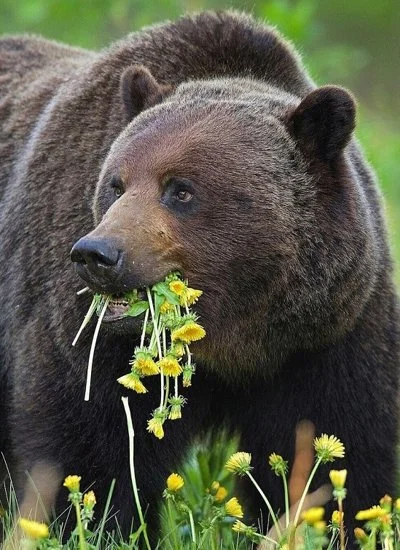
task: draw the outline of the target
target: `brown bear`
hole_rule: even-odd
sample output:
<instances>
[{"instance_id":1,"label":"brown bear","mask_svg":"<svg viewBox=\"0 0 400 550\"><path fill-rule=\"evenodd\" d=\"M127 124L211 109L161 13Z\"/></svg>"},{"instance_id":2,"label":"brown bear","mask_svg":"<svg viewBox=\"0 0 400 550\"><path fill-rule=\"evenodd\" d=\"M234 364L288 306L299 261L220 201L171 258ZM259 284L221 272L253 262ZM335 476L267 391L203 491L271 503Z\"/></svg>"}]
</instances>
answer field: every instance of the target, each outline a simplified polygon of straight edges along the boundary
<instances>
[{"instance_id":1,"label":"brown bear","mask_svg":"<svg viewBox=\"0 0 400 550\"><path fill-rule=\"evenodd\" d=\"M92 290L119 296L128 290L153 284L176 270L205 293L197 308L208 337L192 346L198 367L182 422L172 423L161 442L146 432L146 422L158 391L150 378L146 396L129 395L136 432L137 477L144 503L153 515L168 473L177 468L194 437L213 427L223 426L241 433L241 449L252 453L255 474L277 508L283 509L280 481L266 468L266 456L273 450L292 460L296 423L305 418L314 423L317 432L337 435L346 446L346 457L336 466L348 468L347 526L351 527L354 510L372 505L386 492L393 493L396 467L398 369L399 357L398 313L384 223L375 178L352 135L355 123L355 102L347 91L333 86L315 87L292 48L272 29L242 15L229 12L200 14L133 34L98 54L31 37L4 38L0 43L1 197L2 272L1 279L1 445L18 484L22 484L20 473L42 463L54 465L62 474L79 473L87 483L94 482L99 503L104 503L111 480L117 478L114 504L123 533L129 532L133 507L129 478L126 426L120 396L127 393L115 380L127 370L137 327L126 320L116 320L110 307L98 344L90 402L83 401L90 330L75 349L70 345L91 298L75 295L82 281L72 267L69 251L79 274ZM261 505L247 487L248 512L257 518ZM323 469L314 486L327 480ZM64 493L58 499L58 508L64 507Z\"/></svg>"}]
</instances>

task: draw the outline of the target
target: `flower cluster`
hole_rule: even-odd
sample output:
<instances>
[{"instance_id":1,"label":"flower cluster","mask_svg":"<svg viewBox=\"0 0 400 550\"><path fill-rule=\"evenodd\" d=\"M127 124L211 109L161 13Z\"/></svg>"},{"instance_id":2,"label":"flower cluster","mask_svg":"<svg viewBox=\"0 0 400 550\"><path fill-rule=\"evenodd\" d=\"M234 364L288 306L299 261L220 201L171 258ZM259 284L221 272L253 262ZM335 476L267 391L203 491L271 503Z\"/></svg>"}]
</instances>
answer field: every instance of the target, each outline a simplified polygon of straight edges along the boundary
<instances>
[{"instance_id":1,"label":"flower cluster","mask_svg":"<svg viewBox=\"0 0 400 550\"><path fill-rule=\"evenodd\" d=\"M179 274L173 272L162 281L146 289L147 300L140 299L137 289L129 292L124 298L129 307L124 315L134 317L144 314L140 344L135 350L130 365L130 372L118 378L118 382L126 388L141 394L148 393L146 377L160 376L160 402L148 421L147 430L161 440L164 436L164 424L166 420L176 420L182 418L182 409L187 400L179 393L179 379L181 375L183 388L191 386L195 368L189 348L190 344L205 337L205 330L198 322L197 316L190 310L190 306L196 303L203 292L189 287L187 282L182 280ZM73 344L96 311L100 322L111 297L95 295L89 310ZM91 360L89 360L88 371L88 381L90 380ZM92 350L98 332L96 328L92 344Z\"/></svg>"}]
</instances>

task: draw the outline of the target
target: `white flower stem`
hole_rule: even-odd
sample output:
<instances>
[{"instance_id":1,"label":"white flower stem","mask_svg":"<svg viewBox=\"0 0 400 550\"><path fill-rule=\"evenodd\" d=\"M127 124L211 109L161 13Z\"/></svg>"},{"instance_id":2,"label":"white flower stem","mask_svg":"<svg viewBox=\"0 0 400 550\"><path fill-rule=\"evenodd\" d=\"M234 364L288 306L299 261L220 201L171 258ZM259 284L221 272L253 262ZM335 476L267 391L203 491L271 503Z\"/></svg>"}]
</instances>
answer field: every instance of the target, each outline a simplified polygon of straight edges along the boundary
<instances>
[{"instance_id":1,"label":"white flower stem","mask_svg":"<svg viewBox=\"0 0 400 550\"><path fill-rule=\"evenodd\" d=\"M304 501L307 495L312 481L318 468L321 463L321 458L318 458L312 470L308 479L299 503L294 520L294 526L297 526L298 520L303 507Z\"/></svg>"},{"instance_id":2,"label":"white flower stem","mask_svg":"<svg viewBox=\"0 0 400 550\"><path fill-rule=\"evenodd\" d=\"M279 538L280 539L282 535L281 533L280 526L272 507L268 499L254 478L250 472L246 472L247 475L250 479L262 498L267 506L275 527L276 529L277 534Z\"/></svg>"},{"instance_id":3,"label":"white flower stem","mask_svg":"<svg viewBox=\"0 0 400 550\"><path fill-rule=\"evenodd\" d=\"M163 356L161 348L160 337L158 329L158 325L157 320L155 315L155 311L150 289L146 286L146 290L151 314L153 323L153 334L155 334L157 345L159 357L160 361ZM164 395L164 375L161 369L160 374L160 405L159 409L161 410L163 409Z\"/></svg>"},{"instance_id":4,"label":"white flower stem","mask_svg":"<svg viewBox=\"0 0 400 550\"><path fill-rule=\"evenodd\" d=\"M177 375L174 379L174 390L175 398L178 398L179 397L178 386L178 377Z\"/></svg>"},{"instance_id":5,"label":"white flower stem","mask_svg":"<svg viewBox=\"0 0 400 550\"><path fill-rule=\"evenodd\" d=\"M84 288L76 292L78 293L76 293L78 296L83 294L89 291L90 290L89 287L84 287Z\"/></svg>"},{"instance_id":6,"label":"white flower stem","mask_svg":"<svg viewBox=\"0 0 400 550\"><path fill-rule=\"evenodd\" d=\"M107 308L110 298L106 297L100 314L97 323L93 337L89 356L87 372L87 376L85 394L84 400L89 402L90 394L90 389L92 372L94 353L96 345L97 339L101 324Z\"/></svg>"},{"instance_id":7,"label":"white flower stem","mask_svg":"<svg viewBox=\"0 0 400 550\"><path fill-rule=\"evenodd\" d=\"M134 431L129 402L127 397L121 397L126 416L128 429L129 445L129 459L131 480L134 494L135 501L144 538L147 549L151 550L151 548L147 533L147 527L144 519L140 502L136 480L134 462Z\"/></svg>"},{"instance_id":8,"label":"white flower stem","mask_svg":"<svg viewBox=\"0 0 400 550\"><path fill-rule=\"evenodd\" d=\"M88 310L78 331L72 343L72 346L75 346L83 330L89 322L95 312L97 304L97 300L96 296L94 296Z\"/></svg>"},{"instance_id":9,"label":"white flower stem","mask_svg":"<svg viewBox=\"0 0 400 550\"><path fill-rule=\"evenodd\" d=\"M144 345L145 338L146 334L146 330L149 314L149 310L147 309L145 314L145 318L144 318L142 331L140 343L140 347L141 349Z\"/></svg>"}]
</instances>

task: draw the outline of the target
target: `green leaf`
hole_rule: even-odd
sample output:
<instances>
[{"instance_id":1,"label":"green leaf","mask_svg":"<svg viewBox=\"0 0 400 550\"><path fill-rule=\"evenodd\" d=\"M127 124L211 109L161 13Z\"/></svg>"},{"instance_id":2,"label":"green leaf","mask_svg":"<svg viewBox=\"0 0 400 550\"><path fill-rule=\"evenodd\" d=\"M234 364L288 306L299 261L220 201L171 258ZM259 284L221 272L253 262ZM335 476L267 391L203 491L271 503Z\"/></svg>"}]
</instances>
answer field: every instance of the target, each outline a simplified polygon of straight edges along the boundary
<instances>
[{"instance_id":1,"label":"green leaf","mask_svg":"<svg viewBox=\"0 0 400 550\"><path fill-rule=\"evenodd\" d=\"M152 286L152 291L159 295L163 296L167 299L169 303L176 305L179 305L179 298L175 293L171 291L168 285L164 282L161 282L156 284Z\"/></svg>"},{"instance_id":2,"label":"green leaf","mask_svg":"<svg viewBox=\"0 0 400 550\"><path fill-rule=\"evenodd\" d=\"M140 315L144 312L149 308L149 303L146 301L138 301L131 305L125 315L126 316L130 316L135 317Z\"/></svg>"}]
</instances>

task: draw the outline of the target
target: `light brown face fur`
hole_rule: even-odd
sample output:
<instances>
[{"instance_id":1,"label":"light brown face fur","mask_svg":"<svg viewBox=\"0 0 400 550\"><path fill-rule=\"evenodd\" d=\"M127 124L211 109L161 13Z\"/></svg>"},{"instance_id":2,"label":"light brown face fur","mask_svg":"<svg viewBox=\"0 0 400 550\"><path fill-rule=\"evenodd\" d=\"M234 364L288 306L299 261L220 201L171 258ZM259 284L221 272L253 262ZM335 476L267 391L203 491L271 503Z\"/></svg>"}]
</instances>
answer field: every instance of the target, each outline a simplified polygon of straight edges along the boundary
<instances>
[{"instance_id":1,"label":"light brown face fur","mask_svg":"<svg viewBox=\"0 0 400 550\"><path fill-rule=\"evenodd\" d=\"M309 133L315 141L314 103L328 93L331 106L331 91L323 89L297 111L298 99L268 86L246 80L200 82L183 85L163 103L140 114L114 142L99 179L94 205L95 218L99 224L89 237L108 240L121 251L124 259L117 272L97 285L101 290L121 294L130 289L153 284L172 271L180 271L191 285L205 291L197 309L208 334L207 342L197 344L196 354L212 365L232 365L239 362L245 346L247 360L241 371L256 369L260 359L272 368L280 364L295 346L312 346L315 339L313 324L318 327L319 339L334 339L339 326L343 328L343 317L352 318L328 291L328 280L339 262L346 264L357 248L350 243L326 261L322 272L312 259L315 247L329 258L330 251L340 236L341 227L337 226L338 236L330 212L335 206L337 189L331 194L320 186L321 172L334 181L328 157L335 146L339 148L336 169L343 164L341 149L349 137L343 136L324 150L322 136L318 143L318 158L311 159L314 150L312 142L303 144ZM341 198L342 223L354 223L354 207L352 193L346 191L347 203ZM299 113L294 131L290 122L293 112ZM318 174L313 174L313 160L318 164ZM301 143L297 142L293 132L301 134ZM325 227L329 227L329 235L324 235Z\"/></svg>"}]
</instances>

